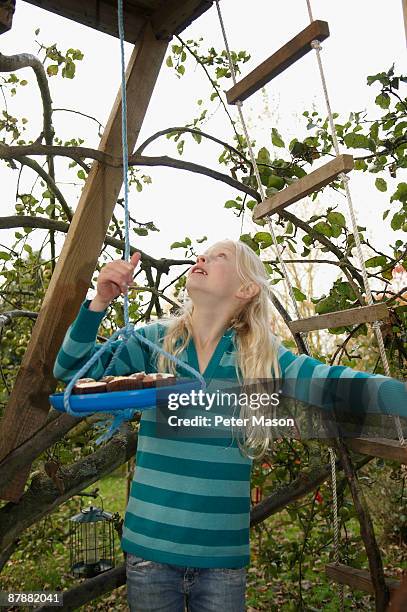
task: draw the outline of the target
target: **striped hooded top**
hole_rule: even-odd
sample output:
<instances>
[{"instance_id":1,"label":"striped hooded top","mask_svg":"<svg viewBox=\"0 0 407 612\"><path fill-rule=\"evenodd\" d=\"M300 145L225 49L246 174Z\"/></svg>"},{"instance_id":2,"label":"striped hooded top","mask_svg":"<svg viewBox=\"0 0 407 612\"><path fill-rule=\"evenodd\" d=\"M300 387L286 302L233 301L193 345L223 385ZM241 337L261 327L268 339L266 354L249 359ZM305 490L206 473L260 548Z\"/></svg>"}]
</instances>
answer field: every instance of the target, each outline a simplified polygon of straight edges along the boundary
<instances>
[{"instance_id":1,"label":"striped hooded top","mask_svg":"<svg viewBox=\"0 0 407 612\"><path fill-rule=\"evenodd\" d=\"M249 529L250 521L250 485L252 460L242 455L234 437L168 437L156 435L156 410L144 410L141 415L136 456L136 465L125 517L121 544L123 550L148 560L182 566L237 568L248 565L250 561ZM360 372L345 366L329 366L307 355L295 355L280 342L278 356L283 379L290 397L327 408L327 390L334 393L338 379L374 378L386 385L386 394L380 393L381 385L374 386L376 396L350 390L349 403L368 410L379 404L381 410L407 416L407 397L405 385L396 379ZM85 299L75 320L68 329L54 365L54 377L68 383L100 346L96 341L98 329L106 311L96 312L88 310L90 301ZM212 379L236 379L235 368L236 350L234 342L235 331L230 327L220 340L203 374L208 385ZM155 362L145 345L132 336L116 361L111 375L124 375L139 371L152 372L157 371ZM101 357L85 375L97 379L102 377L120 340L117 340ZM137 328L140 333L158 345L162 344L166 326L157 322ZM179 358L199 371L198 357L192 338ZM318 385L311 384L314 379L318 379ZM186 373L178 370L179 377Z\"/></svg>"}]
</instances>

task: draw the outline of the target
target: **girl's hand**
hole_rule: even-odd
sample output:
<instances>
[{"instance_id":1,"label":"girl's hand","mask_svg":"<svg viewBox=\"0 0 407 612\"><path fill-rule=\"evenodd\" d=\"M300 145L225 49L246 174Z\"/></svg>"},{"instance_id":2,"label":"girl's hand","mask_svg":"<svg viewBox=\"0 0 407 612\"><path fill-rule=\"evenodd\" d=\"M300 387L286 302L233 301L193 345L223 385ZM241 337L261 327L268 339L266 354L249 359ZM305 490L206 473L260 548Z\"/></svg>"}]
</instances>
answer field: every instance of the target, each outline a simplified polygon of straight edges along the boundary
<instances>
[{"instance_id":1,"label":"girl's hand","mask_svg":"<svg viewBox=\"0 0 407 612\"><path fill-rule=\"evenodd\" d=\"M140 252L135 252L132 256L129 263L121 259L110 262L103 266L99 274L97 282L97 294L93 302L99 306L104 306L104 309L116 298L121 294L127 293L128 285L132 283L135 270L141 258Z\"/></svg>"}]
</instances>

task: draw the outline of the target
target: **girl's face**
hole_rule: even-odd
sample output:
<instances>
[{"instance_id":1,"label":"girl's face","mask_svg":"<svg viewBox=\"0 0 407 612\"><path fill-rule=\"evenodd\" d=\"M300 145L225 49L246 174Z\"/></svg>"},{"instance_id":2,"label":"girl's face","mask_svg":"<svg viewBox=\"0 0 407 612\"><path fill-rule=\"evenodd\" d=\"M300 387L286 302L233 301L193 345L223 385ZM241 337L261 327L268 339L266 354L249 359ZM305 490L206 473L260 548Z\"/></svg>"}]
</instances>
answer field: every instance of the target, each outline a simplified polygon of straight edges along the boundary
<instances>
[{"instance_id":1,"label":"girl's face","mask_svg":"<svg viewBox=\"0 0 407 612\"><path fill-rule=\"evenodd\" d=\"M218 299L234 301L238 296L239 289L243 283L238 275L236 267L236 255L234 245L226 242L219 242L207 249L203 254L198 256L196 264L192 266L188 273L186 284L187 291L192 299L209 299L212 301Z\"/></svg>"}]
</instances>

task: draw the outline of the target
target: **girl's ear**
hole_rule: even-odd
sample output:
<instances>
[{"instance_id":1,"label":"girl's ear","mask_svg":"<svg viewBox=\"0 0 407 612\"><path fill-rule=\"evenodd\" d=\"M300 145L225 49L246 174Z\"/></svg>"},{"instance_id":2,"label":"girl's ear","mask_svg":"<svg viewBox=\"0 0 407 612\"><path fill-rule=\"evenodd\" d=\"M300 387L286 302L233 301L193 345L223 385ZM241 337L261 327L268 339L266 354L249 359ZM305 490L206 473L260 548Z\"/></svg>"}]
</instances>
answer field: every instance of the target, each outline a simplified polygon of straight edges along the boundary
<instances>
[{"instance_id":1,"label":"girl's ear","mask_svg":"<svg viewBox=\"0 0 407 612\"><path fill-rule=\"evenodd\" d=\"M244 285L241 286L237 293L237 297L239 298L246 299L250 299L254 297L259 293L260 289L260 288L257 284L253 282L249 282L248 284L244 286Z\"/></svg>"}]
</instances>

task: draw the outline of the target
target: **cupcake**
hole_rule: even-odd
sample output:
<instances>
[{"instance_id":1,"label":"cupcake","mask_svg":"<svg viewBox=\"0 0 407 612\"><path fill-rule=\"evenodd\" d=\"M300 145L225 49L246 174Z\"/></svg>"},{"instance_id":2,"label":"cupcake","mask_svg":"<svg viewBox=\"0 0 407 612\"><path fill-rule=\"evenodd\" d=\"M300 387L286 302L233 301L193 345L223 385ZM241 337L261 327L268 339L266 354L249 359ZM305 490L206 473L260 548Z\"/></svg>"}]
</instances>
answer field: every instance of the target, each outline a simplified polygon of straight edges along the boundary
<instances>
[{"instance_id":1,"label":"cupcake","mask_svg":"<svg viewBox=\"0 0 407 612\"><path fill-rule=\"evenodd\" d=\"M158 373L157 376L157 386L161 387L166 386L170 386L176 383L176 378L177 377L172 374L168 373Z\"/></svg>"},{"instance_id":2,"label":"cupcake","mask_svg":"<svg viewBox=\"0 0 407 612\"><path fill-rule=\"evenodd\" d=\"M73 388L72 391L73 394L86 394L99 393L106 392L106 386L107 386L105 382L91 380L93 381L83 382L83 378L81 382L78 381Z\"/></svg>"},{"instance_id":3,"label":"cupcake","mask_svg":"<svg viewBox=\"0 0 407 612\"><path fill-rule=\"evenodd\" d=\"M116 377L113 375L108 375L103 377L99 380L102 382L106 382L107 383L113 380Z\"/></svg>"},{"instance_id":4,"label":"cupcake","mask_svg":"<svg viewBox=\"0 0 407 612\"><path fill-rule=\"evenodd\" d=\"M137 390L142 388L142 381L130 376L117 376L112 380L107 383L107 392L121 391L132 390Z\"/></svg>"}]
</instances>

